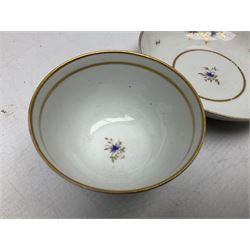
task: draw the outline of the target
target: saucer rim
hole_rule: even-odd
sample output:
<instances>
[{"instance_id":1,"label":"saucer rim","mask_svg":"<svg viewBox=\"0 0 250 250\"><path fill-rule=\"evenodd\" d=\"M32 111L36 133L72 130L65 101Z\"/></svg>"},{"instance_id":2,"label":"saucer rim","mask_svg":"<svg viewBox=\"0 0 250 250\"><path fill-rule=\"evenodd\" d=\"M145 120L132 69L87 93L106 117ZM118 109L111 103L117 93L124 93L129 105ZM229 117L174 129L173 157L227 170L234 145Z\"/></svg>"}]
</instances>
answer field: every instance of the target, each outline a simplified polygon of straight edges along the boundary
<instances>
[{"instance_id":1,"label":"saucer rim","mask_svg":"<svg viewBox=\"0 0 250 250\"><path fill-rule=\"evenodd\" d=\"M221 120L235 122L248 122L250 121L250 117L240 117L228 115L224 114L219 112L213 111L204 107L204 103L203 105L204 109L207 114L212 114L212 119L216 119ZM138 42L138 44L139 52L143 54L145 53L142 50L142 38L145 31L141 31L139 35ZM207 117L211 118L211 116L207 115ZM220 52L216 51L214 52L218 52L218 53ZM167 63L163 61L163 62L167 64ZM147 55L149 54L144 54ZM247 80L246 83L247 85ZM198 96L200 97L199 94ZM205 98L204 100L206 100Z\"/></svg>"}]
</instances>

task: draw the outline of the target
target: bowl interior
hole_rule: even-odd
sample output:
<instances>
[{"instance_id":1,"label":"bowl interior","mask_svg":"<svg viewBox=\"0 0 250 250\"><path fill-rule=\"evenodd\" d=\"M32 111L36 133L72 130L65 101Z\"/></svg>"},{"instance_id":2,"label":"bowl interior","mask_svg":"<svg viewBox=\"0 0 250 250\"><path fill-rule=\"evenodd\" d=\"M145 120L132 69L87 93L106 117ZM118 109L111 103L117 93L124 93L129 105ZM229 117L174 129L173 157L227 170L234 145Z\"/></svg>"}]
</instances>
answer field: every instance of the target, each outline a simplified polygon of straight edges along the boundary
<instances>
[{"instance_id":1,"label":"bowl interior","mask_svg":"<svg viewBox=\"0 0 250 250\"><path fill-rule=\"evenodd\" d=\"M197 148L202 130L202 112L197 101L185 84L186 90L180 83L180 78L171 72L176 79L161 72L160 67L156 70L135 55L125 55L117 53L108 58L100 54L98 62L92 62L90 57L85 58L85 65L79 60L73 69L71 64L65 66L68 70L58 69L56 79L49 78L37 96L37 110L33 109L36 130L35 135L38 145L49 162L65 175L76 181L95 188L111 190L129 190L138 189L153 185L162 181L174 174L188 161ZM179 85L173 80L179 80ZM199 112L194 112L195 107Z\"/></svg>"}]
</instances>

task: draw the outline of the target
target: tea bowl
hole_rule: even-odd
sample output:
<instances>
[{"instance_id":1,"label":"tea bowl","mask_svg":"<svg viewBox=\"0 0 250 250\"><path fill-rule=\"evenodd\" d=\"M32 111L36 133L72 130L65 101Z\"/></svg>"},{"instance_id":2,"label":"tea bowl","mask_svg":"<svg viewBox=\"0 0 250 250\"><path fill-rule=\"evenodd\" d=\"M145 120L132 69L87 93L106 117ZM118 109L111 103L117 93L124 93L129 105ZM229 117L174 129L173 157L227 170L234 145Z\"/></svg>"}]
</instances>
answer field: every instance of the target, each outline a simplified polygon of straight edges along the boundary
<instances>
[{"instance_id":1,"label":"tea bowl","mask_svg":"<svg viewBox=\"0 0 250 250\"><path fill-rule=\"evenodd\" d=\"M82 187L95 191L110 193L132 193L144 191L163 185L178 176L190 165L197 155L201 147L205 132L205 115L200 99L191 85L176 69L153 57L129 51L99 51L78 56L60 65L49 73L41 82L37 88L31 100L29 108L29 128L31 137L37 151L50 168L69 181Z\"/></svg>"}]
</instances>

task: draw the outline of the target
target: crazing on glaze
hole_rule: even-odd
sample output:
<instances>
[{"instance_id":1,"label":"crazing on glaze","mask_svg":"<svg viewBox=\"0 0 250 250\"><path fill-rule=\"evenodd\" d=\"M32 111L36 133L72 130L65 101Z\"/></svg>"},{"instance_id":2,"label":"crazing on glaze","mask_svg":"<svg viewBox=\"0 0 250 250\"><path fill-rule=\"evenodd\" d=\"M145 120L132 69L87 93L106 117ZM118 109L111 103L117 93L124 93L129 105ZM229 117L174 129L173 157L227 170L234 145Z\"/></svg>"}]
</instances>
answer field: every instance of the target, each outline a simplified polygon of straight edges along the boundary
<instances>
[{"instance_id":1,"label":"crazing on glaze","mask_svg":"<svg viewBox=\"0 0 250 250\"><path fill-rule=\"evenodd\" d=\"M186 35L189 39L198 40L203 40L205 43L206 45L209 41L213 40L217 40L222 39L222 40L226 39L226 35L225 32L219 31L188 31L187 33L186 31Z\"/></svg>"},{"instance_id":2,"label":"crazing on glaze","mask_svg":"<svg viewBox=\"0 0 250 250\"><path fill-rule=\"evenodd\" d=\"M204 79L207 83L207 81L212 82L216 82L219 86L220 82L218 78L218 76L216 72L217 72L217 68L215 67L210 68L208 67L202 67L206 70L205 71L204 73L198 73L198 74L203 76Z\"/></svg>"},{"instance_id":3,"label":"crazing on glaze","mask_svg":"<svg viewBox=\"0 0 250 250\"><path fill-rule=\"evenodd\" d=\"M106 137L105 139L107 144L105 146L104 150L109 150L110 152L110 158L112 161L112 163L118 159L124 159L125 157L125 148L126 147L122 146L122 143L119 138L118 140L115 144L112 138L108 138Z\"/></svg>"}]
</instances>

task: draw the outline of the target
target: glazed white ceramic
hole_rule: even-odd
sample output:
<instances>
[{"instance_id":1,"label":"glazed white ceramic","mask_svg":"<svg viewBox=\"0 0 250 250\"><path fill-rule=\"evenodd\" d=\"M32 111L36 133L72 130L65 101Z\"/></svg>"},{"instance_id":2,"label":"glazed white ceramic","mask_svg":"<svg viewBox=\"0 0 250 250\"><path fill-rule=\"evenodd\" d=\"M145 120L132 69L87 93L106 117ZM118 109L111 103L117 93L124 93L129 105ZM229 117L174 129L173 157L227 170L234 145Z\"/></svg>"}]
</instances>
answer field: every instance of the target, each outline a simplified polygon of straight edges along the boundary
<instances>
[{"instance_id":1,"label":"glazed white ceramic","mask_svg":"<svg viewBox=\"0 0 250 250\"><path fill-rule=\"evenodd\" d=\"M192 88L190 84L171 67L155 59L137 53L117 51L105 51L79 56L61 65L48 74L38 87L31 101L29 113L29 122L32 139L39 153L50 167L65 178L83 187L98 191L124 193L142 191L158 186L174 178L187 168L197 154L201 146L205 129L204 111L197 95Z\"/></svg>"},{"instance_id":2,"label":"glazed white ceramic","mask_svg":"<svg viewBox=\"0 0 250 250\"><path fill-rule=\"evenodd\" d=\"M244 121L250 119L248 80L249 76L248 69L250 65L250 39L249 32L142 32L139 39L139 47L143 53L156 57L172 65L184 75L192 84L200 96L208 117L225 120L236 121Z\"/></svg>"}]
</instances>

